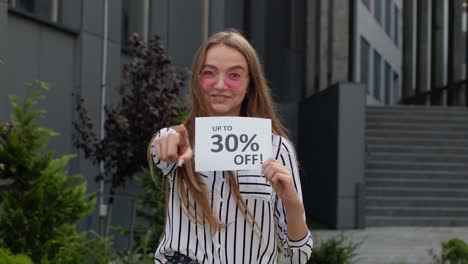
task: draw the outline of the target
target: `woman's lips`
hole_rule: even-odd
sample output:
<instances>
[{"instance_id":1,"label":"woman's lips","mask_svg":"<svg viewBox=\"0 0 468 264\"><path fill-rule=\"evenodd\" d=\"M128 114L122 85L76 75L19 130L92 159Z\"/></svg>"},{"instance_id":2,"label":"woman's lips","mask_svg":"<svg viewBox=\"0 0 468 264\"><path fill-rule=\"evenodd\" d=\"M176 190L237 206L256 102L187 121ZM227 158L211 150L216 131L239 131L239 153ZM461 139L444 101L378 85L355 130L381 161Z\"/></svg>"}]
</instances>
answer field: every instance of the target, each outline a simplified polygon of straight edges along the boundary
<instances>
[{"instance_id":1,"label":"woman's lips","mask_svg":"<svg viewBox=\"0 0 468 264\"><path fill-rule=\"evenodd\" d=\"M230 99L230 97L228 96L223 95L219 95L215 94L216 95L210 95L210 97L212 101L212 102L217 103L224 103Z\"/></svg>"}]
</instances>

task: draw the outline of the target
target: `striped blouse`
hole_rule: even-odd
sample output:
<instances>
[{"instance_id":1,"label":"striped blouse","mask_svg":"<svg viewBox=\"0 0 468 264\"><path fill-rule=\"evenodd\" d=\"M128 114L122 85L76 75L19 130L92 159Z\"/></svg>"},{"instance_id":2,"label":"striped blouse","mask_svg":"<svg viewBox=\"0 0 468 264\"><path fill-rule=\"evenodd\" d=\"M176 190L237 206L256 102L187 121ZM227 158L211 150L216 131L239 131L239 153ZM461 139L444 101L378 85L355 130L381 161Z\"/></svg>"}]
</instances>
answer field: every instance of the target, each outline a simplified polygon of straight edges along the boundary
<instances>
[{"instance_id":1,"label":"striped blouse","mask_svg":"<svg viewBox=\"0 0 468 264\"><path fill-rule=\"evenodd\" d=\"M313 243L310 232L303 238L299 240L290 240L287 235L287 220L284 205L272 188L261 175L260 171L240 170L236 172L238 185L241 195L259 227L261 234L252 228L239 209L229 186L226 182L228 174L223 171L210 171L199 173L208 188L207 196L212 209L225 226L213 234L208 224L195 224L184 211L178 192L178 180L176 176L177 168L176 164L168 164L158 159L154 145L151 149L154 162L168 178L170 189L167 210L167 218L165 230L155 254L155 263L167 263L167 256L172 256L176 251L195 259L200 263L277 263L278 247L279 243L289 263L306 263L311 254ZM273 152L275 159L291 170L296 190L302 200L301 186L295 152L291 144L283 137L273 135ZM168 133L176 133L171 129L165 128L158 132L158 138Z\"/></svg>"}]
</instances>

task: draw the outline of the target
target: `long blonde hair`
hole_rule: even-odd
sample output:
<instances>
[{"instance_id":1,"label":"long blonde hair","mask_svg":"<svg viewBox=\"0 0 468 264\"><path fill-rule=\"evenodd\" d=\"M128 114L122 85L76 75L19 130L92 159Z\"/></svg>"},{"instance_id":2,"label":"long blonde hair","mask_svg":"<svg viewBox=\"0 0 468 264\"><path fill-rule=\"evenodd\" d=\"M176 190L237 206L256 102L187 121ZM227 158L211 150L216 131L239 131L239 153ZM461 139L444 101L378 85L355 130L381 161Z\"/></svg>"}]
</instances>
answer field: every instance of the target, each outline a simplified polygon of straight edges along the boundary
<instances>
[{"instance_id":1,"label":"long blonde hair","mask_svg":"<svg viewBox=\"0 0 468 264\"><path fill-rule=\"evenodd\" d=\"M272 100L270 89L267 84L257 53L246 39L238 32L234 30L227 30L213 35L203 43L195 55L192 66L191 78L189 82L190 94L190 111L184 122L186 128L189 136L189 140L192 147L194 146L195 132L194 126L195 122L195 117L203 117L211 115L208 105L203 96L202 89L199 78L199 73L203 66L207 52L211 47L222 44L239 51L244 57L248 66L250 82L244 99L241 108L241 116L250 117L269 118L272 122L272 129L273 133L287 138L286 132L280 121ZM177 169L178 192L187 213L192 221L202 224L202 219L196 211L201 211L204 217L213 230L219 230L224 225L211 209L207 196L208 190L201 177L194 169L194 161L190 160L181 168ZM238 206L246 219L253 226L255 222L253 217L241 195L237 183L235 173L229 170L227 180ZM199 209L195 209L192 203L187 202L189 194ZM150 169L153 165L149 151L151 146L148 146L148 161L150 164Z\"/></svg>"}]
</instances>

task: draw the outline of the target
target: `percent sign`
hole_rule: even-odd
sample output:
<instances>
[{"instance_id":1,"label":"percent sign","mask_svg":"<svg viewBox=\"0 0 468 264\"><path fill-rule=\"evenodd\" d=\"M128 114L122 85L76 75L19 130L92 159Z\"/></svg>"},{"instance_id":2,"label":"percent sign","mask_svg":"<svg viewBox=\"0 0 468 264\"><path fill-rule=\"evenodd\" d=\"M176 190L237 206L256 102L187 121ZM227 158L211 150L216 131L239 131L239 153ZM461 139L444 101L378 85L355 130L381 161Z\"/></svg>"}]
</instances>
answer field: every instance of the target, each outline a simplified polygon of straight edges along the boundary
<instances>
[{"instance_id":1,"label":"percent sign","mask_svg":"<svg viewBox=\"0 0 468 264\"><path fill-rule=\"evenodd\" d=\"M258 134L255 134L249 139L248 135L244 134L242 134L238 137L234 134L228 134L225 139L224 146L223 143L223 138L220 134L216 134L211 136L211 138L216 140L212 144L218 147L214 149L212 147L211 151L214 152L220 152L225 148L228 152L232 152L237 151L240 142L245 144L242 150L240 151L244 152L249 146L252 151L258 151L259 147L259 143L253 142L257 135Z\"/></svg>"}]
</instances>

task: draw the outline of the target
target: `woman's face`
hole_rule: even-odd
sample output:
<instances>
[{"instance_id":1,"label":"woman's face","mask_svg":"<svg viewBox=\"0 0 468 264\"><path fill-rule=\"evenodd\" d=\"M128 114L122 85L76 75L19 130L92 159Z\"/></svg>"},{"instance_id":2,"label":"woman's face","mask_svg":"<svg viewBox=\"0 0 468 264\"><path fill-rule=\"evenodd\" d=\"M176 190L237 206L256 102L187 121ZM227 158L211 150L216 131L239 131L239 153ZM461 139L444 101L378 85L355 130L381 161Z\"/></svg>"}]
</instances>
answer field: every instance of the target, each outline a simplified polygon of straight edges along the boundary
<instances>
[{"instance_id":1,"label":"woman's face","mask_svg":"<svg viewBox=\"0 0 468 264\"><path fill-rule=\"evenodd\" d=\"M239 116L242 102L246 94L249 82L247 62L242 54L238 51L223 44L219 44L208 49L205 60L199 75L205 101L208 102L210 108L215 116Z\"/></svg>"}]
</instances>

